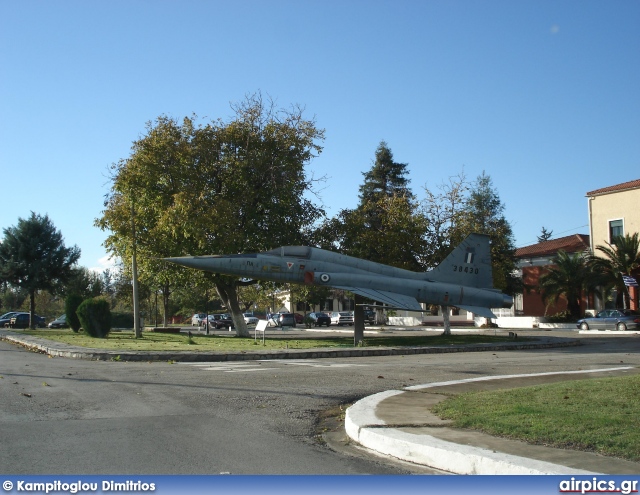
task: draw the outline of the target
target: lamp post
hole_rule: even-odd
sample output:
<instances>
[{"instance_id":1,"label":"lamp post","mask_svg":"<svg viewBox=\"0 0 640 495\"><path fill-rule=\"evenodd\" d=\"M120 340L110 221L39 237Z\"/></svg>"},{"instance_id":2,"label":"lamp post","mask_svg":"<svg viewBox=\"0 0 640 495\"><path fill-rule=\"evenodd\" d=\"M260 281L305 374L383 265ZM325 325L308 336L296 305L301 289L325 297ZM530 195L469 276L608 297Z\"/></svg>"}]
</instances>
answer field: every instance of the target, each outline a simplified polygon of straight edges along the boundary
<instances>
[{"instance_id":1,"label":"lamp post","mask_svg":"<svg viewBox=\"0 0 640 495\"><path fill-rule=\"evenodd\" d=\"M132 201L131 208L131 215L132 237L133 242L132 245L132 276L133 294L134 316L134 332L135 338L141 338L140 318L139 297L136 252L136 239L135 216L134 206Z\"/></svg>"}]
</instances>

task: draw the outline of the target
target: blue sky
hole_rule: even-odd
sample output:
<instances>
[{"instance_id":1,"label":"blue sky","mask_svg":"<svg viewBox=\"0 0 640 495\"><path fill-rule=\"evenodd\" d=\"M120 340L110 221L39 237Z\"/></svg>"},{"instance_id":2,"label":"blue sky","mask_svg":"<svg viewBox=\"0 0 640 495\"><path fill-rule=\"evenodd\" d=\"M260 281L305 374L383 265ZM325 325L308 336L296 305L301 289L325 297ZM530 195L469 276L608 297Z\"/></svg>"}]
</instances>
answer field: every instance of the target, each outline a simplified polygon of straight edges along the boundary
<instances>
[{"instance_id":1,"label":"blue sky","mask_svg":"<svg viewBox=\"0 0 640 495\"><path fill-rule=\"evenodd\" d=\"M300 103L326 132L323 154L309 165L316 176L328 176L320 197L331 215L356 205L363 172L370 169L378 143L385 139L398 162L407 163L413 191L420 198L424 184L432 189L462 171L472 180L484 171L492 177L519 246L533 244L543 226L558 236L589 232L585 192L640 178L640 2L634 0L496 1L462 0L261 0L128 0L58 1L3 0L0 5L0 158L4 194L0 202L0 228L10 227L33 212L48 214L69 245L77 244L82 250L81 265L98 268L107 254L102 245L107 234L93 227L109 189L107 167L130 154L130 144L144 133L145 123L162 114L180 118L194 113L204 119L231 117L230 104L257 90L274 98L281 107Z\"/></svg>"}]
</instances>

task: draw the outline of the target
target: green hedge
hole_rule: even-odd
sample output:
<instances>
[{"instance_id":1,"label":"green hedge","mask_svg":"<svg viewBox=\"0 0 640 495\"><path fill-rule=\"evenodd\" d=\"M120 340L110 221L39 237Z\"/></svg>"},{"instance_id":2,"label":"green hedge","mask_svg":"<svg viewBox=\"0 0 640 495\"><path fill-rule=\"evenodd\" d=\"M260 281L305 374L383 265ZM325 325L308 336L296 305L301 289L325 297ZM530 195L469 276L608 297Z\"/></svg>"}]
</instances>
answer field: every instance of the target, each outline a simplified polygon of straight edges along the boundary
<instances>
[{"instance_id":1,"label":"green hedge","mask_svg":"<svg viewBox=\"0 0 640 495\"><path fill-rule=\"evenodd\" d=\"M73 331L77 333L82 325L81 324L76 312L78 308L84 300L80 295L76 294L70 294L65 300L65 309L66 321L69 326Z\"/></svg>"},{"instance_id":2,"label":"green hedge","mask_svg":"<svg viewBox=\"0 0 640 495\"><path fill-rule=\"evenodd\" d=\"M109 302L104 299L98 298L84 300L78 308L76 312L85 333L93 337L102 338L106 338L111 329L111 314Z\"/></svg>"},{"instance_id":3,"label":"green hedge","mask_svg":"<svg viewBox=\"0 0 640 495\"><path fill-rule=\"evenodd\" d=\"M114 312L111 316L111 328L123 328L130 329L134 328L134 318L133 314L129 313L118 312Z\"/></svg>"}]
</instances>

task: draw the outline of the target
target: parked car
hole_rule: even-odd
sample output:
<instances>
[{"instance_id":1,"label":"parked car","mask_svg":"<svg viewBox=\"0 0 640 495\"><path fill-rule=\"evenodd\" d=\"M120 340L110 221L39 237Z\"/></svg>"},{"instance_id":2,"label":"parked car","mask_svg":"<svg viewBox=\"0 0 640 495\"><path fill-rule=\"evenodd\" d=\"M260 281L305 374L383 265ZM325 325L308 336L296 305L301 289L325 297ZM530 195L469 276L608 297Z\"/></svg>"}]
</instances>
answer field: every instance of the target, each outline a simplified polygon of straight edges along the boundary
<instances>
[{"instance_id":1,"label":"parked car","mask_svg":"<svg viewBox=\"0 0 640 495\"><path fill-rule=\"evenodd\" d=\"M326 314L321 312L316 312L318 313L309 313L308 315L313 321L314 326L321 326L323 325L330 326L331 322L331 318Z\"/></svg>"},{"instance_id":2,"label":"parked car","mask_svg":"<svg viewBox=\"0 0 640 495\"><path fill-rule=\"evenodd\" d=\"M298 313L294 313L294 317L296 324L302 324L304 320L304 316Z\"/></svg>"},{"instance_id":3,"label":"parked car","mask_svg":"<svg viewBox=\"0 0 640 495\"><path fill-rule=\"evenodd\" d=\"M243 316L246 324L249 325L255 325L258 323L259 319L252 314L253 313L244 313Z\"/></svg>"},{"instance_id":4,"label":"parked car","mask_svg":"<svg viewBox=\"0 0 640 495\"><path fill-rule=\"evenodd\" d=\"M54 320L50 322L47 326L51 329L58 328L68 328L69 325L67 324L66 319L66 314L63 314Z\"/></svg>"},{"instance_id":5,"label":"parked car","mask_svg":"<svg viewBox=\"0 0 640 495\"><path fill-rule=\"evenodd\" d=\"M375 324L376 320L376 312L372 310L364 310L364 322L367 323L371 324Z\"/></svg>"},{"instance_id":6,"label":"parked car","mask_svg":"<svg viewBox=\"0 0 640 495\"><path fill-rule=\"evenodd\" d=\"M218 329L226 328L226 329L230 330L235 327L232 318L227 314L212 314L208 316L208 320L210 327L212 326Z\"/></svg>"},{"instance_id":7,"label":"parked car","mask_svg":"<svg viewBox=\"0 0 640 495\"><path fill-rule=\"evenodd\" d=\"M276 318L276 323L277 321L278 326L283 327L287 326L296 327L296 323L294 314L290 313L279 313Z\"/></svg>"},{"instance_id":8,"label":"parked car","mask_svg":"<svg viewBox=\"0 0 640 495\"><path fill-rule=\"evenodd\" d=\"M634 310L624 309L614 310L604 310L599 312L595 316L578 320L577 325L581 330L616 330L620 331L640 329L640 312Z\"/></svg>"},{"instance_id":9,"label":"parked car","mask_svg":"<svg viewBox=\"0 0 640 495\"><path fill-rule=\"evenodd\" d=\"M8 312L0 316L0 327L8 327L10 323L11 318L17 314L19 314L16 312Z\"/></svg>"},{"instance_id":10,"label":"parked car","mask_svg":"<svg viewBox=\"0 0 640 495\"><path fill-rule=\"evenodd\" d=\"M16 313L11 319L9 325L12 328L28 328L30 324L30 313ZM34 314L35 326L42 328L46 327L45 326L45 318Z\"/></svg>"},{"instance_id":11,"label":"parked car","mask_svg":"<svg viewBox=\"0 0 640 495\"><path fill-rule=\"evenodd\" d=\"M331 323L339 326L344 325L354 325L354 320L352 312L348 312L342 311L344 312L331 312Z\"/></svg>"},{"instance_id":12,"label":"parked car","mask_svg":"<svg viewBox=\"0 0 640 495\"><path fill-rule=\"evenodd\" d=\"M192 326L200 326L204 324L206 317L207 316L203 313L197 313L192 316L191 323Z\"/></svg>"}]
</instances>

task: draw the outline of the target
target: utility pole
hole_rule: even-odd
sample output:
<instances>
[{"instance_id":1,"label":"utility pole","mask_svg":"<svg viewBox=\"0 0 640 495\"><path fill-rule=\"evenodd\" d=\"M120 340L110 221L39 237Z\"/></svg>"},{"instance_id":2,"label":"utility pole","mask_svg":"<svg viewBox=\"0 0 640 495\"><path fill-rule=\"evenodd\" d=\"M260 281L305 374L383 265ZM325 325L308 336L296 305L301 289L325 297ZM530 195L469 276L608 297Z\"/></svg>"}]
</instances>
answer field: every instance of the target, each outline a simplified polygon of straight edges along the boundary
<instances>
[{"instance_id":1,"label":"utility pole","mask_svg":"<svg viewBox=\"0 0 640 495\"><path fill-rule=\"evenodd\" d=\"M132 237L133 241L132 248L132 276L133 294L134 316L134 332L135 338L140 338L142 335L140 325L139 291L138 290L137 262L136 255L136 239L135 216L135 211L132 201L131 210L131 215Z\"/></svg>"}]
</instances>

